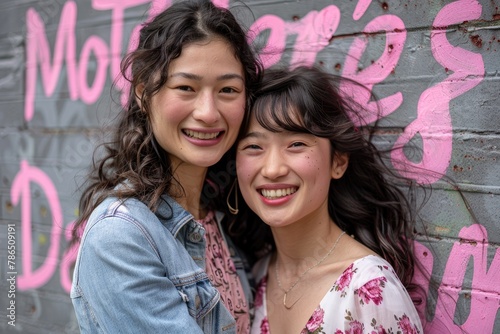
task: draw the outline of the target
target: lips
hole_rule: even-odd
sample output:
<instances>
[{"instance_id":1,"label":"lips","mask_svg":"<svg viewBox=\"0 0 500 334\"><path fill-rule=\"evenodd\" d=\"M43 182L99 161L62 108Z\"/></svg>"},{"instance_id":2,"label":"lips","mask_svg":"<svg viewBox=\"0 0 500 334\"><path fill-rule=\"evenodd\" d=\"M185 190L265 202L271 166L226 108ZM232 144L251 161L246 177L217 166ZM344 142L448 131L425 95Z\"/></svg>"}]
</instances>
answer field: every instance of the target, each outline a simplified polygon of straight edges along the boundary
<instances>
[{"instance_id":1,"label":"lips","mask_svg":"<svg viewBox=\"0 0 500 334\"><path fill-rule=\"evenodd\" d=\"M259 190L261 195L267 199L276 199L291 195L297 191L297 187L287 187L289 188L277 189L261 189Z\"/></svg>"},{"instance_id":2,"label":"lips","mask_svg":"<svg viewBox=\"0 0 500 334\"><path fill-rule=\"evenodd\" d=\"M184 133L189 137L194 139L205 140L209 140L217 138L220 134L221 133L220 131L216 132L204 132L189 130L183 130Z\"/></svg>"}]
</instances>

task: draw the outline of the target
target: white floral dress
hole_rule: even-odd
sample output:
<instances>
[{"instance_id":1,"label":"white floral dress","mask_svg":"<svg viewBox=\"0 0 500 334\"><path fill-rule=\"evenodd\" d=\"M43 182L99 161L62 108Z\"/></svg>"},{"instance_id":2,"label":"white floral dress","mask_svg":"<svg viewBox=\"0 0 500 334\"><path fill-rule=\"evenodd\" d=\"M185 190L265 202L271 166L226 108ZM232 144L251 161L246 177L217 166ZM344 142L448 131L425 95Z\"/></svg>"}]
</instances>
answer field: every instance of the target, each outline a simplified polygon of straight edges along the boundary
<instances>
[{"instance_id":1,"label":"white floral dress","mask_svg":"<svg viewBox=\"0 0 500 334\"><path fill-rule=\"evenodd\" d=\"M368 333L372 334L393 333L423 333L421 323L417 312L406 290L398 278L390 264L382 258L371 255L354 261L337 280L323 298L318 306L301 332L301 334L327 334ZM267 271L270 255L257 266L256 278L259 282L255 300L255 316L251 331L252 334L266 334L270 333L267 315L266 301Z\"/></svg>"}]
</instances>

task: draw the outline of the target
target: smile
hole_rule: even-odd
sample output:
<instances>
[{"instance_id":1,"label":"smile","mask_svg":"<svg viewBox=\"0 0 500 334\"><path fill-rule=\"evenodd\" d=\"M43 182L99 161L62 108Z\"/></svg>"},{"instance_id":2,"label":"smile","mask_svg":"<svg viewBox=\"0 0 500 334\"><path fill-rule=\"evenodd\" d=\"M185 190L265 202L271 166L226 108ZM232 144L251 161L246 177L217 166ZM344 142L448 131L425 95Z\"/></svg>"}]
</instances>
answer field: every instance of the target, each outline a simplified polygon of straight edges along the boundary
<instances>
[{"instance_id":1,"label":"smile","mask_svg":"<svg viewBox=\"0 0 500 334\"><path fill-rule=\"evenodd\" d=\"M262 196L268 199L275 199L291 195L297 191L297 188L293 187L294 188L276 189L269 190L267 189L261 189L260 192Z\"/></svg>"},{"instance_id":2,"label":"smile","mask_svg":"<svg viewBox=\"0 0 500 334\"><path fill-rule=\"evenodd\" d=\"M188 130L184 130L183 132L188 136L191 138L205 140L213 139L218 137L220 133L221 132L213 132L209 133L207 132L203 132Z\"/></svg>"}]
</instances>

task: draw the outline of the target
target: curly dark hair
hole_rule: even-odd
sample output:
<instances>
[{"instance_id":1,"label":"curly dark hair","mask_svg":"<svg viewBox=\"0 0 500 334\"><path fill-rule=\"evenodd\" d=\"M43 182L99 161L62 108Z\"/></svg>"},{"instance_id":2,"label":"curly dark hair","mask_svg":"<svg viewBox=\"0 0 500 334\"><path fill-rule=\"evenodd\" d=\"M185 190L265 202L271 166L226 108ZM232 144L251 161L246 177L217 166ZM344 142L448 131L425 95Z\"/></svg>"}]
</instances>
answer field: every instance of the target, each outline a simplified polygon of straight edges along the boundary
<instances>
[{"instance_id":1,"label":"curly dark hair","mask_svg":"<svg viewBox=\"0 0 500 334\"><path fill-rule=\"evenodd\" d=\"M328 203L329 215L339 227L391 263L404 285L409 289L414 270L415 260L413 250L413 243L415 220L416 215L408 198L402 190L410 182L390 168L373 142L373 127L360 127L355 124L363 124L362 115L363 108L340 89L342 80L346 79L329 73L317 67L306 67L300 66L294 69L274 69L266 71L261 87L256 93L251 112L261 126L270 131L277 132L287 131L305 133L330 140L332 154L343 153L349 156L348 168L341 179L331 179ZM240 242L249 253L257 254L264 249L271 250L275 247L269 227L260 220L249 208L241 208L241 222L249 221L242 229L247 229ZM240 138L245 134L249 122L248 117L241 129ZM349 80L349 84L357 84Z\"/></svg>"},{"instance_id":2,"label":"curly dark hair","mask_svg":"<svg viewBox=\"0 0 500 334\"><path fill-rule=\"evenodd\" d=\"M263 67L248 42L246 32L228 9L216 7L209 0L177 2L159 14L152 20L144 24L141 30L137 49L125 56L121 64L121 73L131 86L126 106L120 113L118 123L114 129L112 141L100 145L104 150L104 155L101 159L93 161L92 168L81 196L79 205L80 215L74 225L72 242L79 242L79 232L94 209L107 197L114 196L124 199L134 197L147 204L150 209L155 211L161 200L162 195L171 191L173 186L182 187L175 182L169 157L157 143L153 133L150 120L152 96L158 92L167 81L169 66L172 60L180 56L183 47L191 43L218 38L225 40L231 45L235 56L242 64L245 76L245 85L247 101L245 112L249 109L251 97L260 80ZM221 182L208 182L212 189L210 194L202 197L206 205L226 212L226 206L222 204L221 195L234 177L234 147L216 164L208 169L207 178L222 170L225 174ZM137 96L136 87L143 87L141 96ZM126 187L115 187L126 182Z\"/></svg>"}]
</instances>

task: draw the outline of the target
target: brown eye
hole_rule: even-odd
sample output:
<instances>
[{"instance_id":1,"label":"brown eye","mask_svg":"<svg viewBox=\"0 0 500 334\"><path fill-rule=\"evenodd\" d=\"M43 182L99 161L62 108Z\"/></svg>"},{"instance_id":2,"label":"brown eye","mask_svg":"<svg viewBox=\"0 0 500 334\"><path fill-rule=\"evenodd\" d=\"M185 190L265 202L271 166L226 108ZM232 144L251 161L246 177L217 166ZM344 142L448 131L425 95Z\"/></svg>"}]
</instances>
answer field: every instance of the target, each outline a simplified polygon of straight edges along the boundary
<instances>
[{"instance_id":1,"label":"brown eye","mask_svg":"<svg viewBox=\"0 0 500 334\"><path fill-rule=\"evenodd\" d=\"M191 87L187 86L178 86L177 89L184 91L194 91Z\"/></svg>"},{"instance_id":2,"label":"brown eye","mask_svg":"<svg viewBox=\"0 0 500 334\"><path fill-rule=\"evenodd\" d=\"M221 92L224 93L232 93L236 92L235 89L234 89L230 87L225 87L221 89Z\"/></svg>"},{"instance_id":3,"label":"brown eye","mask_svg":"<svg viewBox=\"0 0 500 334\"><path fill-rule=\"evenodd\" d=\"M291 144L290 147L299 147L306 146L306 144L302 142L295 142Z\"/></svg>"},{"instance_id":4,"label":"brown eye","mask_svg":"<svg viewBox=\"0 0 500 334\"><path fill-rule=\"evenodd\" d=\"M261 148L259 146L254 144L249 144L251 145L244 146L243 149L247 149L256 150Z\"/></svg>"}]
</instances>

